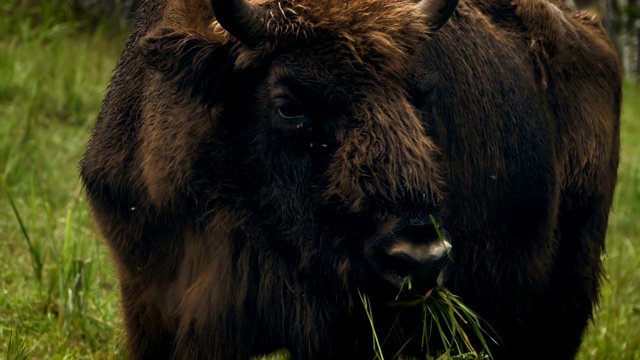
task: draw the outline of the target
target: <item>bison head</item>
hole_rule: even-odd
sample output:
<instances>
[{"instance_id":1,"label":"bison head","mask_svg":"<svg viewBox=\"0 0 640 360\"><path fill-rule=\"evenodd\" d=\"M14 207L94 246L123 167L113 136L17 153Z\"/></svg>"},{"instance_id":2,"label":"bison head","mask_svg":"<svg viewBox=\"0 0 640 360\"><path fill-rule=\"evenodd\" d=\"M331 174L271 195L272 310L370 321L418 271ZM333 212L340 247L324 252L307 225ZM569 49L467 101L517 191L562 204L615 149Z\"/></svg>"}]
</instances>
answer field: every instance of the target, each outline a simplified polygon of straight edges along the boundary
<instances>
[{"instance_id":1,"label":"bison head","mask_svg":"<svg viewBox=\"0 0 640 360\"><path fill-rule=\"evenodd\" d=\"M172 201L187 193L200 208L199 218L202 223L224 208L239 220L231 231L235 242L251 242L251 246L288 260L291 268L326 274L352 289L358 288L381 300L416 300L443 281L449 249L446 233L438 230L438 205L444 190L438 176L437 149L428 135L411 80L421 64L420 49L429 36L444 24L455 8L457 1L433 0L411 1L381 0L273 1L257 4L241 0L215 0L210 3L216 19L208 28L159 27L140 41L139 49L160 83L149 91L169 93L182 110L172 115L176 123L155 120L153 138L163 137L164 148L152 148L142 174L149 188L160 194L156 202ZM148 113L162 111L163 107L150 102Z\"/></svg>"}]
</instances>

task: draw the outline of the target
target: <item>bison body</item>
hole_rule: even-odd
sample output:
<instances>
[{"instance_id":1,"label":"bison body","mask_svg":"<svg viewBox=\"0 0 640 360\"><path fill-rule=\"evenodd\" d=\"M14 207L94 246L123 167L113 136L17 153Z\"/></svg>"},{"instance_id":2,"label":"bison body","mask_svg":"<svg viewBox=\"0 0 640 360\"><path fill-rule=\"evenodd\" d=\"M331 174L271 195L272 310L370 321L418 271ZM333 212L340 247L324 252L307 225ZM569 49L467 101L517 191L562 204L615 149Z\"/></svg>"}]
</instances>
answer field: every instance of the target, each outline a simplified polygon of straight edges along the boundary
<instances>
[{"instance_id":1,"label":"bison body","mask_svg":"<svg viewBox=\"0 0 640 360\"><path fill-rule=\"evenodd\" d=\"M297 359L373 358L371 328L357 292L368 294L385 354L424 355L420 299L434 287L445 286L475 311L496 331L491 353L497 358L573 358L598 300L606 229L618 167L621 78L617 56L599 21L584 13L568 11L559 1L507 0L324 0L266 1L259 4L228 0L147 0L141 7L130 38L118 62L80 170L94 216L117 265L129 353L135 358L243 359L285 348Z\"/></svg>"}]
</instances>

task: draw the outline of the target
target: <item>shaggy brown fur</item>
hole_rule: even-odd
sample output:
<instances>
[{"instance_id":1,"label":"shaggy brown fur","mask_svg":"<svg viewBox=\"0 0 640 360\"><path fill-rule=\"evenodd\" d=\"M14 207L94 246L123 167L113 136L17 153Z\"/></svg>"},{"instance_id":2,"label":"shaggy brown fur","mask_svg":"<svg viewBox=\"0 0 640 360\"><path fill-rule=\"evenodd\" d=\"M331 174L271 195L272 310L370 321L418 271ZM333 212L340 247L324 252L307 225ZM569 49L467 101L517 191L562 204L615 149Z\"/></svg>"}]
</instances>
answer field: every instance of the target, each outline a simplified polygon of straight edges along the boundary
<instances>
[{"instance_id":1,"label":"shaggy brown fur","mask_svg":"<svg viewBox=\"0 0 640 360\"><path fill-rule=\"evenodd\" d=\"M92 137L82 162L82 177L97 222L117 264L130 353L133 358L242 359L286 347L296 359L373 358L370 327L357 296L358 288L372 297L376 327L390 332L382 350L390 357L402 347L405 354L422 356L419 308L391 306L400 289L392 277L427 273L417 292L436 286L435 276L447 275L444 285L478 313L497 331L499 344L491 349L496 358L573 358L599 296L605 233L618 167L621 78L617 56L598 19L570 11L559 1L527 0L461 0L447 24L410 0L327 0L265 1L264 36L250 43L236 38L214 20L210 4L197 0L147 0L141 8L131 36L119 60ZM437 242L428 215L436 216L453 247L453 263L447 266L430 260L399 263L388 252L396 244L411 243L407 250Z\"/></svg>"}]
</instances>

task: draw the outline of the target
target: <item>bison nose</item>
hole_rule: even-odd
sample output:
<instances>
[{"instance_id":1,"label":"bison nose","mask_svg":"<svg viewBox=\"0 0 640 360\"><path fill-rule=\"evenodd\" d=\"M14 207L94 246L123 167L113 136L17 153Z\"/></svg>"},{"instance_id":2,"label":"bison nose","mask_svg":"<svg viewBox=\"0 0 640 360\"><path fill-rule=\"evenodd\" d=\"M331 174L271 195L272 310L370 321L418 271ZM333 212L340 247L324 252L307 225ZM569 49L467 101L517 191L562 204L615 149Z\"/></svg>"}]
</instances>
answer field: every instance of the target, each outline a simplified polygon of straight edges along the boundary
<instances>
[{"instance_id":1,"label":"bison nose","mask_svg":"<svg viewBox=\"0 0 640 360\"><path fill-rule=\"evenodd\" d=\"M398 236L384 252L382 261L386 270L385 278L398 287L398 298L409 300L418 297L423 297L429 290L442 285L446 279L447 269L451 259L451 244L446 238L440 237L431 238ZM410 229L410 234L418 230L422 233L425 229Z\"/></svg>"}]
</instances>

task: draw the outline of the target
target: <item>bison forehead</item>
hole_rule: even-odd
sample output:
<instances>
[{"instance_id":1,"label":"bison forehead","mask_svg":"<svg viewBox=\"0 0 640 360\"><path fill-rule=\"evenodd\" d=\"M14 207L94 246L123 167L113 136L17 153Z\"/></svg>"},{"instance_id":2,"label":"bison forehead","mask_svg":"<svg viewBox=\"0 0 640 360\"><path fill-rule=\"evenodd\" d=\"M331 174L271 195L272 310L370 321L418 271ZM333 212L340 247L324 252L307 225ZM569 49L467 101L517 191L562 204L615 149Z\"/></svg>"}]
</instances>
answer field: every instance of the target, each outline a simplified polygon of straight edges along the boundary
<instances>
[{"instance_id":1,"label":"bison forehead","mask_svg":"<svg viewBox=\"0 0 640 360\"><path fill-rule=\"evenodd\" d=\"M399 73L402 77L407 70L401 64L406 64L406 58L430 32L425 22L425 14L419 8L416 2L391 0L332 0L320 1L308 0L288 1L266 1L260 5L267 9L265 19L261 19L265 25L266 35L263 42L258 46L239 45L236 66L240 68L247 68L261 63L268 56L274 52L293 47L310 46L318 47L319 52L328 52L344 60L367 68L373 66L376 73ZM217 32L226 32L218 23L213 23Z\"/></svg>"}]
</instances>

